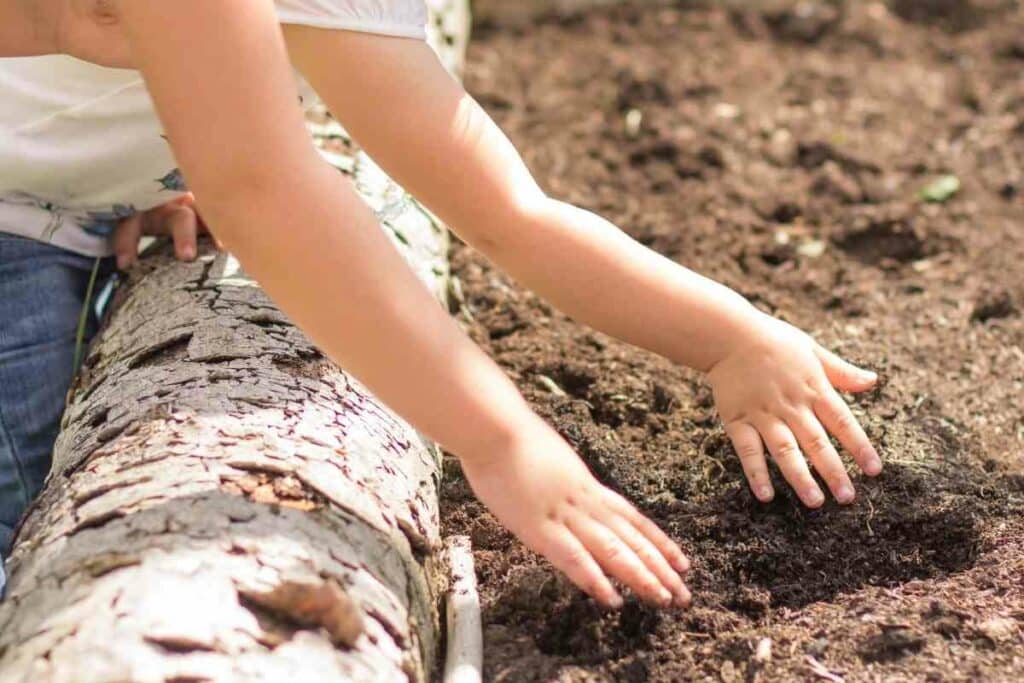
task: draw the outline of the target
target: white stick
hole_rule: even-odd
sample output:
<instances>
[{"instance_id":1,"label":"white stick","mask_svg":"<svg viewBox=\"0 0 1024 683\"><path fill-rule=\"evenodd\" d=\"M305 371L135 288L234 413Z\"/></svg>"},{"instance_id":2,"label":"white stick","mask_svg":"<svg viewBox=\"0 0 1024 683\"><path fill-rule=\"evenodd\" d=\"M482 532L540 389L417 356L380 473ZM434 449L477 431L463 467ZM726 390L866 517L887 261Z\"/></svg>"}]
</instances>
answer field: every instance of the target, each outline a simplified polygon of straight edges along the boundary
<instances>
[{"instance_id":1,"label":"white stick","mask_svg":"<svg viewBox=\"0 0 1024 683\"><path fill-rule=\"evenodd\" d=\"M454 536L446 539L445 552L451 575L451 581L446 604L447 628L447 647L443 683L480 683L482 677L483 647L481 613L470 539L466 536Z\"/></svg>"}]
</instances>

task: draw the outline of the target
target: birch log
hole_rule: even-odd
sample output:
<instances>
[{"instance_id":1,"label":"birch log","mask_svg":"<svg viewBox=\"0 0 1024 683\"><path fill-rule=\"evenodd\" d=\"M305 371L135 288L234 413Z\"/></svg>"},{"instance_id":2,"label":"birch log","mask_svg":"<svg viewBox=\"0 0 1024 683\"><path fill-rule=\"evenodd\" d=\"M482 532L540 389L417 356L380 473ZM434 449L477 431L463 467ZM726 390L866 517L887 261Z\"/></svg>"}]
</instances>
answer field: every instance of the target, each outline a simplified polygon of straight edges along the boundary
<instances>
[{"instance_id":1,"label":"birch log","mask_svg":"<svg viewBox=\"0 0 1024 683\"><path fill-rule=\"evenodd\" d=\"M0 682L139 681L420 681L431 677L438 648L437 598L443 588L433 552L439 545L437 490L440 463L438 451L316 350L229 256L206 252L194 264L175 263L168 253L145 259L118 293L109 321L90 351L70 402L48 483L22 523L8 567L8 597L0 608ZM442 300L447 287L446 232L323 116L312 128L330 159L347 172L422 279ZM433 1L432 41L452 69L461 63L469 14L464 0Z\"/></svg>"}]
</instances>

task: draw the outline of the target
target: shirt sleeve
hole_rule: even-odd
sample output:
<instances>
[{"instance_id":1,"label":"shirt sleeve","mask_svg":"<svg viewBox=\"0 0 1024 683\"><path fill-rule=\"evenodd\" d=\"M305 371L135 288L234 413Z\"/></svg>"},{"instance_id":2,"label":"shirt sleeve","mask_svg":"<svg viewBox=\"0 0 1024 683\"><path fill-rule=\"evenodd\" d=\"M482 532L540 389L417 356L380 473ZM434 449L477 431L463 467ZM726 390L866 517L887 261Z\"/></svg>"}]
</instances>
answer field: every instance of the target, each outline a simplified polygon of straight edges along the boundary
<instances>
[{"instance_id":1,"label":"shirt sleeve","mask_svg":"<svg viewBox=\"0 0 1024 683\"><path fill-rule=\"evenodd\" d=\"M425 40L428 15L424 0L274 0L280 23L304 25L319 28L357 31L389 36L413 38Z\"/></svg>"}]
</instances>

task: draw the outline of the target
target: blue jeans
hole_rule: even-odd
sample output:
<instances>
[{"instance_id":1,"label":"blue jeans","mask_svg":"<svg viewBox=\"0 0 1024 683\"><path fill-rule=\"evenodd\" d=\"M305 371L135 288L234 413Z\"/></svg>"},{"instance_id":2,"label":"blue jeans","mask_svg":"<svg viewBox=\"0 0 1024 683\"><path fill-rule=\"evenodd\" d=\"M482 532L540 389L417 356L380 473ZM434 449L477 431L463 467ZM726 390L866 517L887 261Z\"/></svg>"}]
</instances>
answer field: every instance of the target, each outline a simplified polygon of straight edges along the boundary
<instances>
[{"instance_id":1,"label":"blue jeans","mask_svg":"<svg viewBox=\"0 0 1024 683\"><path fill-rule=\"evenodd\" d=\"M73 367L77 329L84 305L95 259L78 255L44 243L0 232L0 558L8 552L14 529L22 513L41 488L50 469L52 450L65 404L65 398L75 371ZM96 321L90 306L85 342L96 332ZM101 286L111 269L110 260L105 258L97 284ZM0 591L5 581L0 561Z\"/></svg>"}]
</instances>

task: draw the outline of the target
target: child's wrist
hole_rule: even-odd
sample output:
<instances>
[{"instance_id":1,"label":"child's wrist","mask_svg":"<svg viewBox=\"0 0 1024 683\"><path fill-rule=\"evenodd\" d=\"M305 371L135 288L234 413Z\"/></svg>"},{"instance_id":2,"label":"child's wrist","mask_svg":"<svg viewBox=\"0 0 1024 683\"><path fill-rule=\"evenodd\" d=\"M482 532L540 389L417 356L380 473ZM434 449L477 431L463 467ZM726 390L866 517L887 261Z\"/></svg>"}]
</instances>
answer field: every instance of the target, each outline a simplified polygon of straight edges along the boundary
<instances>
[{"instance_id":1,"label":"child's wrist","mask_svg":"<svg viewBox=\"0 0 1024 683\"><path fill-rule=\"evenodd\" d=\"M723 360L761 336L770 317L755 307L747 299L729 289L716 326L718 332L716 341L710 346L704 365L698 369L708 373Z\"/></svg>"},{"instance_id":2,"label":"child's wrist","mask_svg":"<svg viewBox=\"0 0 1024 683\"><path fill-rule=\"evenodd\" d=\"M560 439L556 432L524 404L523 410L506 411L501 420L484 428L476 426L457 450L451 450L463 464L482 466L494 461L507 459L517 453L529 448L543 447L549 438Z\"/></svg>"},{"instance_id":3,"label":"child's wrist","mask_svg":"<svg viewBox=\"0 0 1024 683\"><path fill-rule=\"evenodd\" d=\"M504 449L518 438L518 425L525 421L524 408L517 404L510 406L505 402L498 401L493 404L481 406L456 422L457 434L442 439L443 446L461 460L483 457L488 452Z\"/></svg>"}]
</instances>

